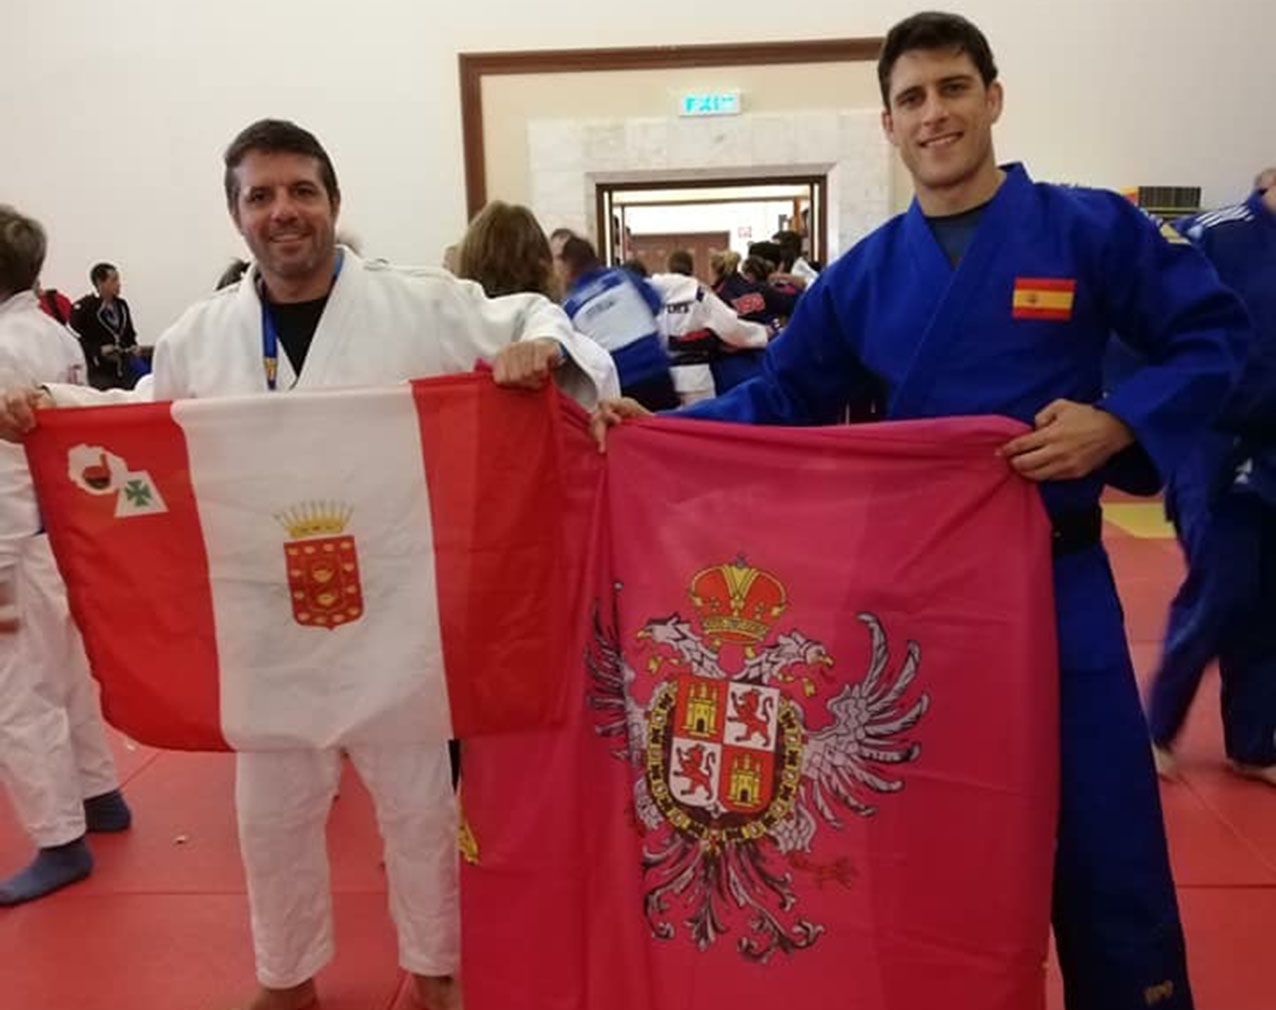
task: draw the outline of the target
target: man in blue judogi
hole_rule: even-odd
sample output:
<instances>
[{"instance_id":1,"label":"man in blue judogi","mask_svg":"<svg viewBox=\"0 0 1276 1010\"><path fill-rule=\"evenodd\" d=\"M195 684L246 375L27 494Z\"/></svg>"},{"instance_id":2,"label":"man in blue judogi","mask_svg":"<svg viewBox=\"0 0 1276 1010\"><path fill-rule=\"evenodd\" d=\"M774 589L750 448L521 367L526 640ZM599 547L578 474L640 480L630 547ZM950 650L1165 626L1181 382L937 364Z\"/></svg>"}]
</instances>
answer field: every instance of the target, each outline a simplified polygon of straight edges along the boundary
<instances>
[{"instance_id":1,"label":"man in blue judogi","mask_svg":"<svg viewBox=\"0 0 1276 1010\"><path fill-rule=\"evenodd\" d=\"M1214 263L1222 280L1240 296L1253 317L1254 337L1250 366L1243 371L1234 404L1218 429L1202 439L1188 461L1172 475L1166 499L1189 564L1189 573L1172 604L1162 659L1149 696L1148 719L1160 772L1173 776L1175 767L1172 748L1208 662L1219 659L1226 751L1235 772L1276 785L1276 559L1276 441L1271 430L1253 422L1256 411L1276 409L1276 388L1271 361L1276 352L1276 168L1258 176L1254 191L1244 203L1188 218L1176 226Z\"/></svg>"},{"instance_id":2,"label":"man in blue judogi","mask_svg":"<svg viewBox=\"0 0 1276 1010\"><path fill-rule=\"evenodd\" d=\"M713 400L687 407L681 416L777 424L832 424L871 401L879 418L898 419L978 414L1007 414L1034 426L1001 449L1010 466L1040 486L1054 529L1054 582L1060 655L1061 787L1053 918L1068 1010L1187 1010L1192 1000L1152 761L1110 567L1100 541L1099 493L1106 483L1146 494L1156 489L1221 405L1233 377L1232 342L1246 339L1247 316L1204 259L1175 233L1172 241L1138 210L1115 194L1034 183L1021 165L997 167L990 135L1004 98L988 43L976 26L953 14L918 14L891 29L879 60L884 129L913 176L917 196L909 210L856 245L808 288L786 330L767 350L762 375ZM1147 357L1147 365L1103 396L1101 371L1104 348L1114 330ZM601 405L593 422L600 441L608 425L643 412L623 399Z\"/></svg>"},{"instance_id":3,"label":"man in blue judogi","mask_svg":"<svg viewBox=\"0 0 1276 1010\"><path fill-rule=\"evenodd\" d=\"M559 258L564 267L567 290L563 308L577 331L589 337L609 352L616 366L623 396L632 398L651 410L670 409L680 404L671 375L671 360L660 334L657 319L663 305L661 297L648 281L620 267L603 267L591 243L572 235L563 244Z\"/></svg>"}]
</instances>

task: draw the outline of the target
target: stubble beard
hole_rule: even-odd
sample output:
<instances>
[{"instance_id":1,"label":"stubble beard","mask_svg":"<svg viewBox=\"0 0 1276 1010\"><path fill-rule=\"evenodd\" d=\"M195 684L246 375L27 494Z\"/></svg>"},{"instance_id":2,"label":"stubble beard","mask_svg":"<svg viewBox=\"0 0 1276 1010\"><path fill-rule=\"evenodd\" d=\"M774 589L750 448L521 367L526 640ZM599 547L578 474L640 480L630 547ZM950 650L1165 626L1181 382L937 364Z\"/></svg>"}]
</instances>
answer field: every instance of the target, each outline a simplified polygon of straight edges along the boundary
<instances>
[{"instance_id":1,"label":"stubble beard","mask_svg":"<svg viewBox=\"0 0 1276 1010\"><path fill-rule=\"evenodd\" d=\"M324 269L335 248L335 237L331 233L325 238L318 235L309 236L308 249L298 256L274 255L268 242L266 251L268 255L262 258L269 266L272 273L284 280L294 282L307 279L320 270Z\"/></svg>"}]
</instances>

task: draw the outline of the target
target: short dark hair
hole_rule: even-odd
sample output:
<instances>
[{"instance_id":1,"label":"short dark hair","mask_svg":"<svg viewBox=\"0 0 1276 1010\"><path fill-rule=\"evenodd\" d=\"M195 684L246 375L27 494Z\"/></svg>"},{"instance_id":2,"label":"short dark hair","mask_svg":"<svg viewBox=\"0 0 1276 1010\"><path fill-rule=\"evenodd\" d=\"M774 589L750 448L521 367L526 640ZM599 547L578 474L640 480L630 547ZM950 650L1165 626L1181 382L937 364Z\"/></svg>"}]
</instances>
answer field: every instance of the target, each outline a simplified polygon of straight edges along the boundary
<instances>
[{"instance_id":1,"label":"short dark hair","mask_svg":"<svg viewBox=\"0 0 1276 1010\"><path fill-rule=\"evenodd\" d=\"M45 233L39 222L20 213L11 206L0 204L0 294L6 297L33 289L42 268L47 250L47 241Z\"/></svg>"},{"instance_id":2,"label":"short dark hair","mask_svg":"<svg viewBox=\"0 0 1276 1010\"><path fill-rule=\"evenodd\" d=\"M744 259L738 268L740 273L749 279L757 283L765 283L774 270L774 264L762 257L751 255Z\"/></svg>"},{"instance_id":3,"label":"short dark hair","mask_svg":"<svg viewBox=\"0 0 1276 1010\"><path fill-rule=\"evenodd\" d=\"M644 262L640 258L635 257L622 261L621 267L634 275L643 278L649 277L649 272Z\"/></svg>"},{"instance_id":4,"label":"short dark hair","mask_svg":"<svg viewBox=\"0 0 1276 1010\"><path fill-rule=\"evenodd\" d=\"M694 275L694 257L688 250L680 249L670 252L667 261L667 268L669 272L690 276Z\"/></svg>"},{"instance_id":5,"label":"short dark hair","mask_svg":"<svg viewBox=\"0 0 1276 1010\"><path fill-rule=\"evenodd\" d=\"M589 241L573 234L564 244L560 254L560 258L571 276L576 277L601 265L594 248Z\"/></svg>"},{"instance_id":6,"label":"short dark hair","mask_svg":"<svg viewBox=\"0 0 1276 1010\"><path fill-rule=\"evenodd\" d=\"M801 235L791 230L782 230L776 232L772 237L780 253L781 258L778 264L784 271L791 271L796 260L802 256L803 239Z\"/></svg>"},{"instance_id":7,"label":"short dark hair","mask_svg":"<svg viewBox=\"0 0 1276 1010\"><path fill-rule=\"evenodd\" d=\"M548 237L550 241L556 240L562 238L566 238L577 237L575 232L571 228L560 226L552 231Z\"/></svg>"},{"instance_id":8,"label":"short dark hair","mask_svg":"<svg viewBox=\"0 0 1276 1010\"><path fill-rule=\"evenodd\" d=\"M762 241L753 243L748 246L748 256L763 259L778 267L783 263L784 257L783 251L778 243L773 241Z\"/></svg>"},{"instance_id":9,"label":"short dark hair","mask_svg":"<svg viewBox=\"0 0 1276 1010\"><path fill-rule=\"evenodd\" d=\"M884 107L890 109L890 79L895 63L905 53L917 50L951 50L968 55L980 74L985 86L989 86L997 77L997 68L987 39L979 28L962 16L950 13L929 11L915 14L892 27L885 38L877 65L877 73Z\"/></svg>"},{"instance_id":10,"label":"short dark hair","mask_svg":"<svg viewBox=\"0 0 1276 1010\"><path fill-rule=\"evenodd\" d=\"M228 206L234 210L239 194L239 185L235 170L250 152L279 153L290 153L314 158L319 164L320 178L329 197L330 205L335 206L340 196L339 185L331 159L319 141L313 134L290 121L270 119L263 119L250 124L237 135L226 150L224 157L225 168L224 185Z\"/></svg>"},{"instance_id":11,"label":"short dark hair","mask_svg":"<svg viewBox=\"0 0 1276 1010\"><path fill-rule=\"evenodd\" d=\"M801 236L798 232L791 230L779 230L772 236L772 240L778 244L784 253L792 252L795 257L801 254L803 241Z\"/></svg>"},{"instance_id":12,"label":"short dark hair","mask_svg":"<svg viewBox=\"0 0 1276 1010\"><path fill-rule=\"evenodd\" d=\"M99 262L92 267L89 274L92 285L96 288L102 282L109 278L112 273L116 273L117 269L113 264L105 262Z\"/></svg>"}]
</instances>

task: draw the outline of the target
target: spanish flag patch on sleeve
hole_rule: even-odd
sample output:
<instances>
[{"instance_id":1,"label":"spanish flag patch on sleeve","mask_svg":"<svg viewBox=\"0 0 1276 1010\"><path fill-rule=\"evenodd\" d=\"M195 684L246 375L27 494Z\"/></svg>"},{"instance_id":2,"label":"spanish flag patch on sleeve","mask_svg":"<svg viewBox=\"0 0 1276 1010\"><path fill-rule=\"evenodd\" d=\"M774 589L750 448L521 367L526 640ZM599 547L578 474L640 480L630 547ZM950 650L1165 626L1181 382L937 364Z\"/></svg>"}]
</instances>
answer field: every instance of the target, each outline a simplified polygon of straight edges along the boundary
<instances>
[{"instance_id":1,"label":"spanish flag patch on sleeve","mask_svg":"<svg viewBox=\"0 0 1276 1010\"><path fill-rule=\"evenodd\" d=\"M1015 278L1012 305L1012 317L1016 319L1067 320L1072 317L1076 281L1072 279L1044 278L1021 278Z\"/></svg>"}]
</instances>

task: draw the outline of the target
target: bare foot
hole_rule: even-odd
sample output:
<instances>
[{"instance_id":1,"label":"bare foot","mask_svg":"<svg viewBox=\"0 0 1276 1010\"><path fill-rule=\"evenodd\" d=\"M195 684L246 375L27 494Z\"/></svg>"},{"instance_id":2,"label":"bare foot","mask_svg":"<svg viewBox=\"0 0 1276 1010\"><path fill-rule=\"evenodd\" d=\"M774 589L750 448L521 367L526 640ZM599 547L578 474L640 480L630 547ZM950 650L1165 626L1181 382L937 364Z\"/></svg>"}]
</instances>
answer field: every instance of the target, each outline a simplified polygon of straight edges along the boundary
<instances>
[{"instance_id":1,"label":"bare foot","mask_svg":"<svg viewBox=\"0 0 1276 1010\"><path fill-rule=\"evenodd\" d=\"M1233 761L1229 763L1233 772L1239 776L1263 782L1276 788L1276 765L1252 765Z\"/></svg>"},{"instance_id":2,"label":"bare foot","mask_svg":"<svg viewBox=\"0 0 1276 1010\"><path fill-rule=\"evenodd\" d=\"M416 999L422 1010L462 1010L462 1004L460 986L452 976L431 976L413 975Z\"/></svg>"},{"instance_id":3,"label":"bare foot","mask_svg":"<svg viewBox=\"0 0 1276 1010\"><path fill-rule=\"evenodd\" d=\"M317 991L313 980L307 980L299 985L288 988L279 989L260 986L253 999L242 1010L308 1010L318 1005Z\"/></svg>"},{"instance_id":4,"label":"bare foot","mask_svg":"<svg viewBox=\"0 0 1276 1010\"><path fill-rule=\"evenodd\" d=\"M1180 778L1177 761L1173 753L1169 748L1153 744L1152 751L1157 775L1163 779L1175 781Z\"/></svg>"}]
</instances>

